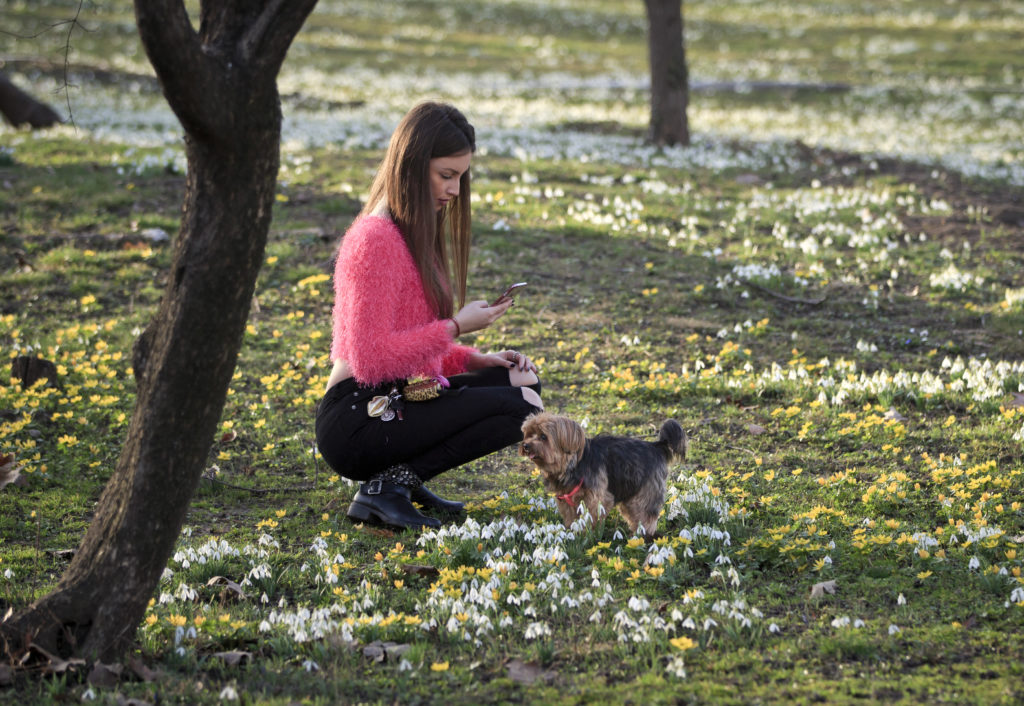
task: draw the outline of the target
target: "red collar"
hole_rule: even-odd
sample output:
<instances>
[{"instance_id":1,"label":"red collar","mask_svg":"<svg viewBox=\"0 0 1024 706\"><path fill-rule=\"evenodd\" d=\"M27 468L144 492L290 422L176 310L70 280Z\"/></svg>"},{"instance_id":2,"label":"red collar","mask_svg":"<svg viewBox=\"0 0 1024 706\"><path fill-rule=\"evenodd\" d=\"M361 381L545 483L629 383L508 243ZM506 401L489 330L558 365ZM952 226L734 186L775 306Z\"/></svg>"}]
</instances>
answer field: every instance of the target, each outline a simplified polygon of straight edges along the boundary
<instances>
[{"instance_id":1,"label":"red collar","mask_svg":"<svg viewBox=\"0 0 1024 706\"><path fill-rule=\"evenodd\" d=\"M573 499L576 494L582 489L583 485L583 479L581 479L579 483L572 490L567 493L559 495L556 495L556 498L564 501L571 506L573 505Z\"/></svg>"}]
</instances>

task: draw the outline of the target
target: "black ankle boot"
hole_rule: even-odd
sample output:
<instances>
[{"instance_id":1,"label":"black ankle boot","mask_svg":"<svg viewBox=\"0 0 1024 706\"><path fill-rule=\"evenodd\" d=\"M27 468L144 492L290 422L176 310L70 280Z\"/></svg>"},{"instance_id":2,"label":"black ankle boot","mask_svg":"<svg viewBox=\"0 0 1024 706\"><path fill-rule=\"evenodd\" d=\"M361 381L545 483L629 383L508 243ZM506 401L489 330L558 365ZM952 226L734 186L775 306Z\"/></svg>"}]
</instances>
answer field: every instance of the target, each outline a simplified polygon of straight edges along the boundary
<instances>
[{"instance_id":1,"label":"black ankle boot","mask_svg":"<svg viewBox=\"0 0 1024 706\"><path fill-rule=\"evenodd\" d=\"M405 486L379 480L373 480L359 485L359 490L348 508L347 515L352 521L376 524L382 524L400 528L423 527L439 528L442 524L439 520L423 515L416 510L410 499L410 489Z\"/></svg>"},{"instance_id":2,"label":"black ankle boot","mask_svg":"<svg viewBox=\"0 0 1024 706\"><path fill-rule=\"evenodd\" d=\"M445 514L456 515L464 512L464 504L460 502L447 500L436 495L427 489L425 485L421 486L410 491L410 496L412 501L418 503L428 510L434 510Z\"/></svg>"}]
</instances>

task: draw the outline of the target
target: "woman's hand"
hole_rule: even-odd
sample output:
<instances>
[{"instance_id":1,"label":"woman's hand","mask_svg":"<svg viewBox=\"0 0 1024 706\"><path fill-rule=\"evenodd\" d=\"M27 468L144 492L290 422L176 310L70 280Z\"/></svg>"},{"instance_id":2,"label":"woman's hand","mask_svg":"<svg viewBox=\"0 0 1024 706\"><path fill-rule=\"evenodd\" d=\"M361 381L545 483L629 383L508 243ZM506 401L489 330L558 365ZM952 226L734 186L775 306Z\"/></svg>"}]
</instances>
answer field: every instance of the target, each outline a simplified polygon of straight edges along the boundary
<instances>
[{"instance_id":1,"label":"woman's hand","mask_svg":"<svg viewBox=\"0 0 1024 706\"><path fill-rule=\"evenodd\" d=\"M464 334L485 329L491 325L507 312L514 301L510 299L491 307L486 301L480 300L468 303L453 317L456 321L460 332Z\"/></svg>"},{"instance_id":2,"label":"woman's hand","mask_svg":"<svg viewBox=\"0 0 1024 706\"><path fill-rule=\"evenodd\" d=\"M488 367L516 368L522 372L540 373L535 363L525 355L512 350L505 351L487 354L479 353L471 355L467 361L467 368L472 369L478 369Z\"/></svg>"}]
</instances>

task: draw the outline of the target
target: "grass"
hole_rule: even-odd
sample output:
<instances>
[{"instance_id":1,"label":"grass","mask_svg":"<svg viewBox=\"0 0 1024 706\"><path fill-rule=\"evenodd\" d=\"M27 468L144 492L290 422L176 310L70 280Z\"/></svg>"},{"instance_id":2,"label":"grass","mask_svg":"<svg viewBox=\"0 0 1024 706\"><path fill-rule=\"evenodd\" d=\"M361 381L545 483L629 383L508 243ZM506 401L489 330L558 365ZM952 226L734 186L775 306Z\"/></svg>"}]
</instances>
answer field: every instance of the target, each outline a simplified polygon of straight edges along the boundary
<instances>
[{"instance_id":1,"label":"grass","mask_svg":"<svg viewBox=\"0 0 1024 706\"><path fill-rule=\"evenodd\" d=\"M89 683L82 671L41 677L22 675L0 690L0 703L129 698L180 703L476 702L1018 702L1024 625L1023 296L1020 156L1011 79L1023 70L1010 48L1022 25L1019 2L993 16L989 4L687 3L688 53L695 87L737 80L768 82L743 92L695 89L691 109L694 146L657 151L639 143L645 117L643 23L640 3L565 3L556 14L572 28L556 36L543 3L405 4L401 18L382 24L378 5L321 3L282 74L286 124L279 198L245 344L187 527L116 684ZM481 152L473 162L476 234L469 293L486 299L512 281L530 280L511 314L474 340L481 349L516 347L540 361L547 406L585 421L590 430L648 436L670 415L691 434L690 458L675 467L657 543L632 539L615 513L598 527L565 530L532 469L509 449L438 478L436 491L470 501L468 519L421 535L354 526L343 516L353 489L312 453L312 415L328 373L331 256L365 191L393 121L414 101L438 95L460 104L479 128ZM0 613L20 608L53 587L88 524L92 506L116 461L134 399L129 350L159 302L169 261L184 181L179 136L153 87L134 79L73 94L77 127L32 134L5 128L0 163L0 345L7 357L36 354L58 365L58 386L0 385L0 452L16 457L26 483L0 489ZM109 8L76 46L76 63L147 73L124 14ZM11 6L11 25L25 35L61 7ZM821 92L822 83L847 83L849 90Z\"/></svg>"}]
</instances>

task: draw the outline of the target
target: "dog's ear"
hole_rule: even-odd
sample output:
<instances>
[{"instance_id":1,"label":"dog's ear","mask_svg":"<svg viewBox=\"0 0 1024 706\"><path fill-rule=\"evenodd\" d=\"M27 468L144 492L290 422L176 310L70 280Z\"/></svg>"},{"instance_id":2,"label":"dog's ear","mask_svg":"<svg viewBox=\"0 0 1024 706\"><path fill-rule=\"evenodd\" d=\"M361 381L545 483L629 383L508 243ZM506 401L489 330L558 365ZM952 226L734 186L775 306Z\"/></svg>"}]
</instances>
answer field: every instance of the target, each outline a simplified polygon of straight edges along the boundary
<instances>
[{"instance_id":1,"label":"dog's ear","mask_svg":"<svg viewBox=\"0 0 1024 706\"><path fill-rule=\"evenodd\" d=\"M545 417L550 415L543 412L540 412L529 415L524 421L521 428L524 438L529 434L529 430L542 422Z\"/></svg>"},{"instance_id":2,"label":"dog's ear","mask_svg":"<svg viewBox=\"0 0 1024 706\"><path fill-rule=\"evenodd\" d=\"M573 456L578 460L585 448L586 438L583 428L575 421L567 417L556 417L551 420L554 428L554 435L561 450L567 456Z\"/></svg>"}]
</instances>

